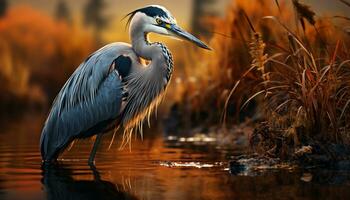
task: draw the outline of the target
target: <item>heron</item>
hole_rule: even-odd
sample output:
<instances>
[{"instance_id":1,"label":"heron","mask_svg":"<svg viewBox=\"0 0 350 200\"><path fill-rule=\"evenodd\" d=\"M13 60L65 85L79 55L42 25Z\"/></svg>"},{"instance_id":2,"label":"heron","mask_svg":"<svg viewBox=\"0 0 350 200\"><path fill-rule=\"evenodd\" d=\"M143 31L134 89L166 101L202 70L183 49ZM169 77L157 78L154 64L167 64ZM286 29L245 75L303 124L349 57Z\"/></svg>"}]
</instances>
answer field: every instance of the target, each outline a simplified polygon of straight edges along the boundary
<instances>
[{"instance_id":1,"label":"heron","mask_svg":"<svg viewBox=\"0 0 350 200\"><path fill-rule=\"evenodd\" d=\"M95 155L103 134L109 131L120 127L124 128L123 140L130 142L131 136L136 130L142 134L142 124L147 118L149 123L150 116L156 109L163 97L173 73L173 56L164 43L149 41L149 33L154 33L192 42L203 49L212 50L206 44L177 25L177 21L165 7L157 5L150 5L133 11L126 15L131 44L120 42L108 44L90 55L80 64L66 82L54 100L41 134L40 143L41 154L44 163L54 163L60 154L73 142L78 139L96 136L88 161L89 164L94 164Z\"/></svg>"}]
</instances>

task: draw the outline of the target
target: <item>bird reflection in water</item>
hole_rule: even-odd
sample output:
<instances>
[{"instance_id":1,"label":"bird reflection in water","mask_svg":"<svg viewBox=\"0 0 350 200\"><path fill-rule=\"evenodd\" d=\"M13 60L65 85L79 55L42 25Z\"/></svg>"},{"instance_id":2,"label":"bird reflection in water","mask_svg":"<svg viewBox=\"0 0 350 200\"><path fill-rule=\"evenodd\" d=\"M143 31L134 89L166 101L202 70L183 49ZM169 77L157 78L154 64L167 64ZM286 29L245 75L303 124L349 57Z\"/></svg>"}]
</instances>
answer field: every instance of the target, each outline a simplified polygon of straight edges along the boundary
<instances>
[{"instance_id":1,"label":"bird reflection in water","mask_svg":"<svg viewBox=\"0 0 350 200\"><path fill-rule=\"evenodd\" d=\"M66 166L55 164L57 165L42 165L42 172L43 176L42 181L48 200L59 200L66 199L64 200L76 199L93 200L100 199L127 200L136 200L137 198L133 195L127 192L120 189L121 187L111 182L102 180L98 171L93 167L91 167L91 171L93 175L93 180L79 180L73 178L73 170Z\"/></svg>"}]
</instances>

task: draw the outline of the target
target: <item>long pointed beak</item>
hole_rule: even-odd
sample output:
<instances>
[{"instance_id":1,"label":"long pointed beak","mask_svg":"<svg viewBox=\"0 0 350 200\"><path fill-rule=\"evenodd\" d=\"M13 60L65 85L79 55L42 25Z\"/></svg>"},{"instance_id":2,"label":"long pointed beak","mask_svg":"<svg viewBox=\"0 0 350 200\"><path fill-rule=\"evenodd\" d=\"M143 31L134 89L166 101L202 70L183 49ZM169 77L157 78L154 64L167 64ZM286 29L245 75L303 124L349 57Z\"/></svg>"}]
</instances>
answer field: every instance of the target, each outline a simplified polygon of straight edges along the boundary
<instances>
[{"instance_id":1,"label":"long pointed beak","mask_svg":"<svg viewBox=\"0 0 350 200\"><path fill-rule=\"evenodd\" d=\"M174 24L170 25L169 24L168 30L172 32L174 35L175 36L181 39L183 39L191 42L202 48L209 50L213 50L203 42L191 34L184 30L178 26Z\"/></svg>"}]
</instances>

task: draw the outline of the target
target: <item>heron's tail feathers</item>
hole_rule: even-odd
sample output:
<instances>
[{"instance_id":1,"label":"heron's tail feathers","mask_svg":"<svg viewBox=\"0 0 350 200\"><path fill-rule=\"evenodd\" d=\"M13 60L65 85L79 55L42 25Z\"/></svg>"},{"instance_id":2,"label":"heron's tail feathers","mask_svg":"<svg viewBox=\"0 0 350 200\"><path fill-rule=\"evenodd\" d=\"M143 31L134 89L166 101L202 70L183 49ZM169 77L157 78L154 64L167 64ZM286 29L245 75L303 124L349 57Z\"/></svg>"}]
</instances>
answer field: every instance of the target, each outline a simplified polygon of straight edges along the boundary
<instances>
[{"instance_id":1,"label":"heron's tail feathers","mask_svg":"<svg viewBox=\"0 0 350 200\"><path fill-rule=\"evenodd\" d=\"M50 162L56 159L57 158L59 149L51 147L53 146L51 145L50 144L50 140L47 124L45 124L45 126L42 132L40 142L41 155L44 162Z\"/></svg>"},{"instance_id":2,"label":"heron's tail feathers","mask_svg":"<svg viewBox=\"0 0 350 200\"><path fill-rule=\"evenodd\" d=\"M44 161L47 153L47 138L45 132L43 131L41 135L40 142L40 149L42 158Z\"/></svg>"},{"instance_id":3,"label":"heron's tail feathers","mask_svg":"<svg viewBox=\"0 0 350 200\"><path fill-rule=\"evenodd\" d=\"M58 143L50 140L49 134L45 126L44 128L41 136L40 145L42 158L44 162L51 162L56 160L60 154L70 143L69 141L66 141Z\"/></svg>"},{"instance_id":4,"label":"heron's tail feathers","mask_svg":"<svg viewBox=\"0 0 350 200\"><path fill-rule=\"evenodd\" d=\"M53 117L53 115L49 116L45 124L41 134L40 143L41 155L44 162L50 162L56 160L60 153L69 143L69 141L65 138L57 138L59 131L56 126L57 126L57 122L56 118L58 117Z\"/></svg>"}]
</instances>

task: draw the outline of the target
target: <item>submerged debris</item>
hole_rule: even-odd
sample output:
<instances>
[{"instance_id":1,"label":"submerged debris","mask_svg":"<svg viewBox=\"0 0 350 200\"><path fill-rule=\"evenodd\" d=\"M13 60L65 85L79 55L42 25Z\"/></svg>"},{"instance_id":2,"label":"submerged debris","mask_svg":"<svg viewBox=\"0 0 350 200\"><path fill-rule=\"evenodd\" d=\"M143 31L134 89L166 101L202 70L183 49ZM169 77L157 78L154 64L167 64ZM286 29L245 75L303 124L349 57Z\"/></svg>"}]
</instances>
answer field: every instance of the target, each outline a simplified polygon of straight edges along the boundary
<instances>
[{"instance_id":1,"label":"submerged debris","mask_svg":"<svg viewBox=\"0 0 350 200\"><path fill-rule=\"evenodd\" d=\"M308 146L302 146L302 147L295 150L294 154L297 156L301 156L307 154L311 154L312 152L312 148L309 144Z\"/></svg>"},{"instance_id":2,"label":"submerged debris","mask_svg":"<svg viewBox=\"0 0 350 200\"><path fill-rule=\"evenodd\" d=\"M311 182L313 178L313 175L310 173L303 173L302 177L299 179L302 180L304 182Z\"/></svg>"}]
</instances>

